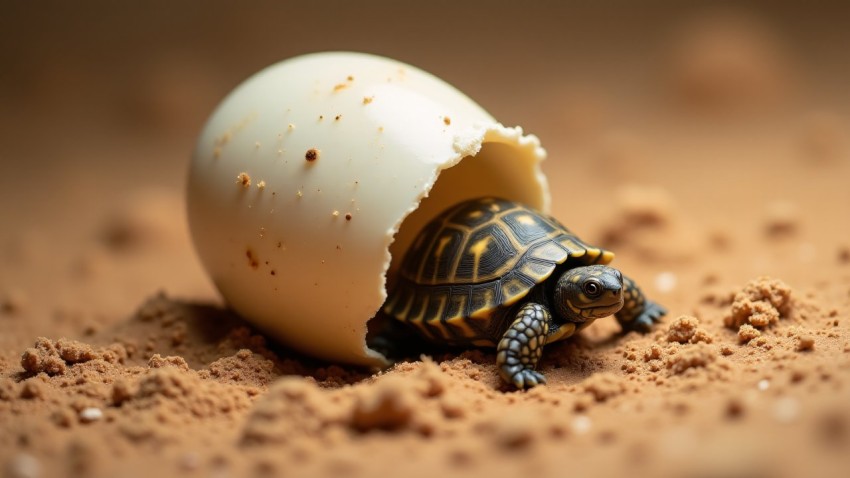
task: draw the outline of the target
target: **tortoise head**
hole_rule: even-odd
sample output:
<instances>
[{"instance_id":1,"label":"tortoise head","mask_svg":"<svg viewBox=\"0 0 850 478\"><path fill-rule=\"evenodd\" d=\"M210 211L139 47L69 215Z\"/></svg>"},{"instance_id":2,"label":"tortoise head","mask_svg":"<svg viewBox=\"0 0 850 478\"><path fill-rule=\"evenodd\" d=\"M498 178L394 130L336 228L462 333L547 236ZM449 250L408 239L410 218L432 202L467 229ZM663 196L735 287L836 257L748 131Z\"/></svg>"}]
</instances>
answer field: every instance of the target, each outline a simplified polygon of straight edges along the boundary
<instances>
[{"instance_id":1,"label":"tortoise head","mask_svg":"<svg viewBox=\"0 0 850 478\"><path fill-rule=\"evenodd\" d=\"M564 272L558 280L554 293L554 304L558 314L564 319L570 322L582 323L589 319L597 319L617 313L623 306L624 302L623 291L623 277L620 271L610 267L601 265L592 265L570 269Z\"/></svg>"}]
</instances>

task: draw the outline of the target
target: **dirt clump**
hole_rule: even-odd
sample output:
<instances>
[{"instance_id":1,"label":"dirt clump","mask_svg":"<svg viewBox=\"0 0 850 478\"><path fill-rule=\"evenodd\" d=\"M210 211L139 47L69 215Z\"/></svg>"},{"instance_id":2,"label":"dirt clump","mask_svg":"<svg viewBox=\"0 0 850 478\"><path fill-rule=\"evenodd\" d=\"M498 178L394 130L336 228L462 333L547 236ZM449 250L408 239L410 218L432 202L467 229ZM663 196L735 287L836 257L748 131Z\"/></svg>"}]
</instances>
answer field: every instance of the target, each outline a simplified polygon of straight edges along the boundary
<instances>
[{"instance_id":1,"label":"dirt clump","mask_svg":"<svg viewBox=\"0 0 850 478\"><path fill-rule=\"evenodd\" d=\"M780 318L787 317L792 306L791 288L780 280L767 277L761 277L750 282L739 292L735 294L731 308L731 313L724 318L724 323L727 327L734 328L747 324L757 328L764 328L777 322Z\"/></svg>"}]
</instances>

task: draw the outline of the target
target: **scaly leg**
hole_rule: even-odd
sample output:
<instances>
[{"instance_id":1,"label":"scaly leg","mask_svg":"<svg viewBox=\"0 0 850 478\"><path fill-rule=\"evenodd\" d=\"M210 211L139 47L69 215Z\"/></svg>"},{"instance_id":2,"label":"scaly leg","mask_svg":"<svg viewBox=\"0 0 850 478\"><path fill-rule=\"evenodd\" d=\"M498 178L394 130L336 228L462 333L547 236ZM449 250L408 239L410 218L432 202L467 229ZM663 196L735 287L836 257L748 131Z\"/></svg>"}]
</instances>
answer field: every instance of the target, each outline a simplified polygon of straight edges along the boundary
<instances>
[{"instance_id":1,"label":"scaly leg","mask_svg":"<svg viewBox=\"0 0 850 478\"><path fill-rule=\"evenodd\" d=\"M543 306L536 303L526 303L518 312L515 319L505 333L497 346L497 364L501 376L506 382L511 383L519 389L527 389L546 382L546 378L535 369L542 354L549 328L550 312Z\"/></svg>"},{"instance_id":2,"label":"scaly leg","mask_svg":"<svg viewBox=\"0 0 850 478\"><path fill-rule=\"evenodd\" d=\"M639 288L632 280L627 277L623 276L623 284L624 306L615 316L625 332L632 331L638 331L644 333L649 332L654 324L658 322L667 312L665 308L654 302L647 299Z\"/></svg>"}]
</instances>

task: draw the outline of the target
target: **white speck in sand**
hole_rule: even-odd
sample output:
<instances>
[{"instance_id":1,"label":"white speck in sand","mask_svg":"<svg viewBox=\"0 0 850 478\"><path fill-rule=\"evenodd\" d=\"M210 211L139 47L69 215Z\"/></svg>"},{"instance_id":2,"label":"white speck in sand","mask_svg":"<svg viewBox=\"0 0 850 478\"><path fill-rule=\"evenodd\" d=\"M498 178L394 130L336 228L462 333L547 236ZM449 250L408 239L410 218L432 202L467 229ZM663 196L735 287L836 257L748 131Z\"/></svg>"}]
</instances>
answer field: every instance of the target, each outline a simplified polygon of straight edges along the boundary
<instances>
[{"instance_id":1,"label":"white speck in sand","mask_svg":"<svg viewBox=\"0 0 850 478\"><path fill-rule=\"evenodd\" d=\"M678 282L678 278L674 273L670 272L663 272L658 274L655 278L655 286L658 291L664 293L670 292L676 288Z\"/></svg>"},{"instance_id":2,"label":"white speck in sand","mask_svg":"<svg viewBox=\"0 0 850 478\"><path fill-rule=\"evenodd\" d=\"M584 415L577 415L573 420L571 426L574 432L578 434L583 434L588 432L592 426L590 418Z\"/></svg>"},{"instance_id":3,"label":"white speck in sand","mask_svg":"<svg viewBox=\"0 0 850 478\"><path fill-rule=\"evenodd\" d=\"M103 411L99 408L89 407L85 408L79 412L79 416L82 421L87 423L92 422L99 420L103 418Z\"/></svg>"}]
</instances>

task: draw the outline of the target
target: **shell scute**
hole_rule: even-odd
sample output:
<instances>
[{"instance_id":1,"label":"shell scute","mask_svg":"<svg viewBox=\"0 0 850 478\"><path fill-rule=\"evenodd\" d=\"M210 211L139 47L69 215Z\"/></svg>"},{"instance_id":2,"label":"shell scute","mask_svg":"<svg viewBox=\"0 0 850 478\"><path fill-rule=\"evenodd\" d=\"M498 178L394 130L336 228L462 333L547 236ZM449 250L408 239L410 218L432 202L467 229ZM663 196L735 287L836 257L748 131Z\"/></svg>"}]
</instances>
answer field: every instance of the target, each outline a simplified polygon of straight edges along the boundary
<instances>
[{"instance_id":1,"label":"shell scute","mask_svg":"<svg viewBox=\"0 0 850 478\"><path fill-rule=\"evenodd\" d=\"M490 281L503 275L512 268L516 261L519 252L509 238L500 222L494 220L481 226L469 235L457 266L454 272L454 278L450 275L441 277L457 283L480 283L486 281Z\"/></svg>"}]
</instances>

